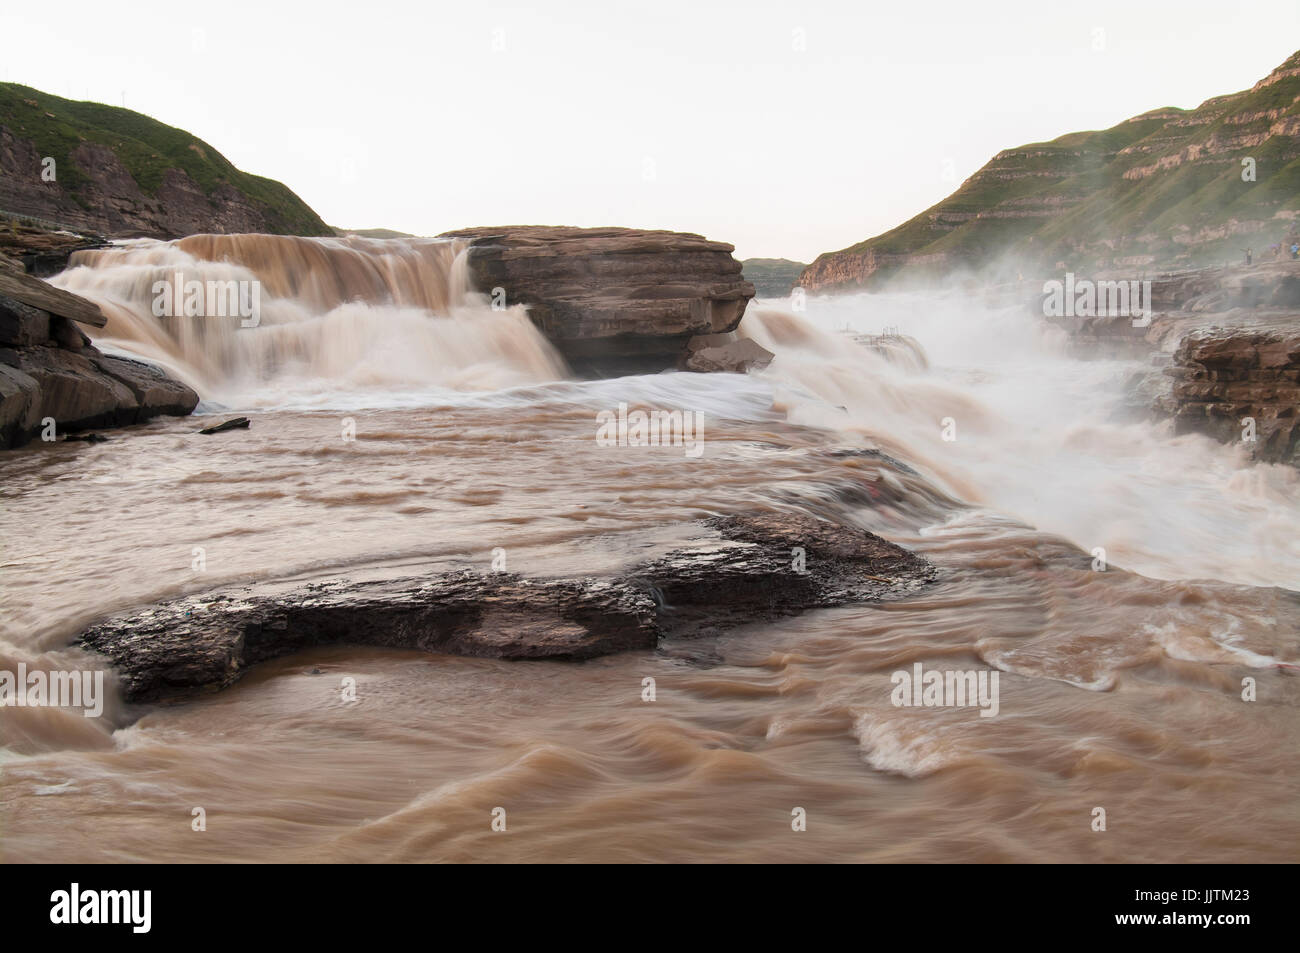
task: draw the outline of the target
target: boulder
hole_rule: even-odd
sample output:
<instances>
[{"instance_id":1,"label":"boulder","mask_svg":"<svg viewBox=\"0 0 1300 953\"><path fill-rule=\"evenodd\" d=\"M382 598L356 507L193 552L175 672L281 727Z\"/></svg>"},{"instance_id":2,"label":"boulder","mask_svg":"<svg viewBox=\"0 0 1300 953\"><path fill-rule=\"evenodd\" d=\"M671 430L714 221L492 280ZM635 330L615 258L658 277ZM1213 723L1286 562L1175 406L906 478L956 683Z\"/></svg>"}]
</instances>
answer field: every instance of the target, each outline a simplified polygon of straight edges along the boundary
<instances>
[{"instance_id":1,"label":"boulder","mask_svg":"<svg viewBox=\"0 0 1300 953\"><path fill-rule=\"evenodd\" d=\"M143 362L104 355L88 343L73 351L48 343L38 346L0 347L0 450L24 445L42 431L44 418L54 419L56 436L89 428L126 426L160 415L188 415L198 403L198 395L188 386L167 376L162 370ZM77 333L76 328L68 324L69 331ZM62 320L45 315L50 321Z\"/></svg>"},{"instance_id":2,"label":"boulder","mask_svg":"<svg viewBox=\"0 0 1300 953\"><path fill-rule=\"evenodd\" d=\"M50 317L49 313L20 301L13 297L0 293L0 345L11 347L25 347L45 344L50 338Z\"/></svg>"},{"instance_id":3,"label":"boulder","mask_svg":"<svg viewBox=\"0 0 1300 953\"><path fill-rule=\"evenodd\" d=\"M206 428L200 430L199 433L203 435L213 435L237 429L249 429L251 422L249 418L241 416L227 420L219 424Z\"/></svg>"},{"instance_id":4,"label":"boulder","mask_svg":"<svg viewBox=\"0 0 1300 953\"><path fill-rule=\"evenodd\" d=\"M17 435L30 435L38 429L42 415L40 411L40 386L35 379L19 370L6 364L0 364L0 449L16 445ZM25 442L28 436L24 436L20 442Z\"/></svg>"},{"instance_id":5,"label":"boulder","mask_svg":"<svg viewBox=\"0 0 1300 953\"><path fill-rule=\"evenodd\" d=\"M137 360L96 354L90 361L98 370L124 384L132 393L138 405L136 421L159 415L184 416L191 414L198 402L198 395L187 385L170 377L156 366Z\"/></svg>"},{"instance_id":6,"label":"boulder","mask_svg":"<svg viewBox=\"0 0 1300 953\"><path fill-rule=\"evenodd\" d=\"M687 233L616 228L582 228L539 226L507 226L466 229L443 234L467 242L467 264L476 290L487 295L503 295L505 305L524 304L533 322L577 372L604 375L658 371L678 366L691 336L729 332L738 325L755 288L743 278L741 264L732 256L733 246Z\"/></svg>"},{"instance_id":7,"label":"boulder","mask_svg":"<svg viewBox=\"0 0 1300 953\"><path fill-rule=\"evenodd\" d=\"M18 369L36 381L39 388L39 416L54 418L58 432L134 423L140 403L132 392L122 381L100 371L88 356L55 348L39 347L26 349L20 353Z\"/></svg>"},{"instance_id":8,"label":"boulder","mask_svg":"<svg viewBox=\"0 0 1300 953\"><path fill-rule=\"evenodd\" d=\"M742 338L717 344L703 343L712 340L714 336L704 336L688 341L688 353L684 363L685 370L696 372L716 372L745 373L752 369L762 369L772 361L775 355L749 338Z\"/></svg>"}]
</instances>

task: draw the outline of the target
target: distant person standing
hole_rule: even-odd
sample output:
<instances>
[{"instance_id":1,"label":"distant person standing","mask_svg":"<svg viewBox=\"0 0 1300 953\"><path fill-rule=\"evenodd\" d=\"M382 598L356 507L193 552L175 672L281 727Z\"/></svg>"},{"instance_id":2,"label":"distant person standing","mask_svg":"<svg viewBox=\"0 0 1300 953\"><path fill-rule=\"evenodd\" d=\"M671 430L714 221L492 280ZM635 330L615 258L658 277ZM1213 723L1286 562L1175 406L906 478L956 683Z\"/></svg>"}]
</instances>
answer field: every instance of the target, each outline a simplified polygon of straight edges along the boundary
<instances>
[{"instance_id":1,"label":"distant person standing","mask_svg":"<svg viewBox=\"0 0 1300 953\"><path fill-rule=\"evenodd\" d=\"M1300 243L1293 243L1290 250L1292 260L1300 259Z\"/></svg>"},{"instance_id":2,"label":"distant person standing","mask_svg":"<svg viewBox=\"0 0 1300 953\"><path fill-rule=\"evenodd\" d=\"M1253 263L1253 249L1247 248L1245 251L1245 255L1246 265L1249 266Z\"/></svg>"}]
</instances>

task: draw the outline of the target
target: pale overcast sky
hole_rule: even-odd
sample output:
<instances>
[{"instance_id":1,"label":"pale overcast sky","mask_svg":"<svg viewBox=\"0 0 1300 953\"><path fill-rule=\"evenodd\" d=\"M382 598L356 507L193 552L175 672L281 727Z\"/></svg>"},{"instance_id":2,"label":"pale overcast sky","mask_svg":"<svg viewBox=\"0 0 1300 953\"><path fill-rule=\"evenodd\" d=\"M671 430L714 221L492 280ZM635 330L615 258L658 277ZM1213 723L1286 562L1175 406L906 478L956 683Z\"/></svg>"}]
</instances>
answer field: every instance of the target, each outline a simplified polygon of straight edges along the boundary
<instances>
[{"instance_id":1,"label":"pale overcast sky","mask_svg":"<svg viewBox=\"0 0 1300 953\"><path fill-rule=\"evenodd\" d=\"M1000 149L1115 123L1152 107L1196 105L1208 97L1249 87L1300 46L1300 2L1055 2L1051 0L884 2L535 2L225 2L202 4L130 0L124 3L6 3L0 10L0 77L72 98L122 104L206 139L242 169L284 181L332 225L384 226L425 235L469 225L526 223L655 227L698 232L736 245L739 256L811 258L891 228L942 198Z\"/></svg>"}]
</instances>

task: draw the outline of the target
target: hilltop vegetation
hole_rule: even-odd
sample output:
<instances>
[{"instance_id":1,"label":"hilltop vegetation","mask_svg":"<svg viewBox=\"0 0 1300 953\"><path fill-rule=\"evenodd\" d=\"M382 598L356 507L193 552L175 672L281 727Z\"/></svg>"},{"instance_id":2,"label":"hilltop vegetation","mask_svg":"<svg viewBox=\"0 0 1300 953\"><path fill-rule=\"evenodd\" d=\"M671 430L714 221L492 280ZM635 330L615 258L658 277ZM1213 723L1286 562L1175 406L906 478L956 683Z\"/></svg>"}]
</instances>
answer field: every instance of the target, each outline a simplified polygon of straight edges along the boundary
<instances>
[{"instance_id":1,"label":"hilltop vegetation","mask_svg":"<svg viewBox=\"0 0 1300 953\"><path fill-rule=\"evenodd\" d=\"M891 231L819 258L804 272L801 282L807 288L870 286L895 278L922 278L1013 261L1015 268L1086 271L1168 269L1236 260L1251 246L1257 260L1272 254L1270 247L1288 240L1300 219L1300 51L1249 90L1211 99L1191 111L1172 107L1150 111L1107 130L1075 133L999 153L948 198Z\"/></svg>"},{"instance_id":2,"label":"hilltop vegetation","mask_svg":"<svg viewBox=\"0 0 1300 953\"><path fill-rule=\"evenodd\" d=\"M787 296L806 267L805 263L784 259L762 258L749 258L742 262L744 279L754 284L758 297L770 298Z\"/></svg>"},{"instance_id":3,"label":"hilltop vegetation","mask_svg":"<svg viewBox=\"0 0 1300 953\"><path fill-rule=\"evenodd\" d=\"M100 103L72 101L14 83L0 83L0 209L94 230L106 235L143 234L171 237L196 231L257 231L301 235L327 235L333 232L310 207L282 183L241 171L212 146L189 133L130 110ZM52 158L57 175L53 183L40 176L48 158Z\"/></svg>"}]
</instances>

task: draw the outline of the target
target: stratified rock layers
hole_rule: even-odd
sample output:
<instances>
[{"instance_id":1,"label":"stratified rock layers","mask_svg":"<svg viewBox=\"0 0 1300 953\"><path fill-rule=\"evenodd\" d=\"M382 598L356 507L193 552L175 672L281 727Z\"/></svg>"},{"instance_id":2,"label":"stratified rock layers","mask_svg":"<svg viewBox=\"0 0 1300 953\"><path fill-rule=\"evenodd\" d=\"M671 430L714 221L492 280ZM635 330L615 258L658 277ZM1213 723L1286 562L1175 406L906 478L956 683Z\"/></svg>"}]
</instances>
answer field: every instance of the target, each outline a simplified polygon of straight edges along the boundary
<instances>
[{"instance_id":1,"label":"stratified rock layers","mask_svg":"<svg viewBox=\"0 0 1300 953\"><path fill-rule=\"evenodd\" d=\"M823 253L803 271L798 284L809 292L844 292L947 281L975 271L1013 281L1019 273L1092 275L1104 271L1130 275L1243 260L1247 248L1255 261L1282 260L1300 236L1300 192L1295 186L1300 169L1300 55L1299 51L1248 90L1210 99L1191 111L1172 107L1148 111L1106 130L1073 133L1000 152L945 199L899 226L842 250Z\"/></svg>"},{"instance_id":2,"label":"stratified rock layers","mask_svg":"<svg viewBox=\"0 0 1300 953\"><path fill-rule=\"evenodd\" d=\"M469 241L468 266L478 292L503 297L506 304L525 304L533 321L576 371L609 375L663 370L680 364L691 336L729 332L738 325L755 288L743 278L741 264L732 256L733 246L687 233L616 228L584 228L537 226L504 226L467 229L444 234Z\"/></svg>"},{"instance_id":3,"label":"stratified rock layers","mask_svg":"<svg viewBox=\"0 0 1300 953\"><path fill-rule=\"evenodd\" d=\"M197 393L150 364L101 354L72 321L100 314L96 305L68 293L50 288L37 279L22 275L5 261L7 290L66 312L62 315L36 306L9 294L0 293L0 450L21 446L48 429L44 421L52 420L54 436L95 427L126 426L160 415L188 415L198 403ZM32 293L23 294L29 284Z\"/></svg>"},{"instance_id":4,"label":"stratified rock layers","mask_svg":"<svg viewBox=\"0 0 1300 953\"><path fill-rule=\"evenodd\" d=\"M1174 378L1171 408L1177 431L1204 433L1225 442L1241 442L1257 460L1300 465L1300 328L1261 330L1210 328L1194 331L1183 338L1174 354L1173 365L1164 372Z\"/></svg>"}]
</instances>

